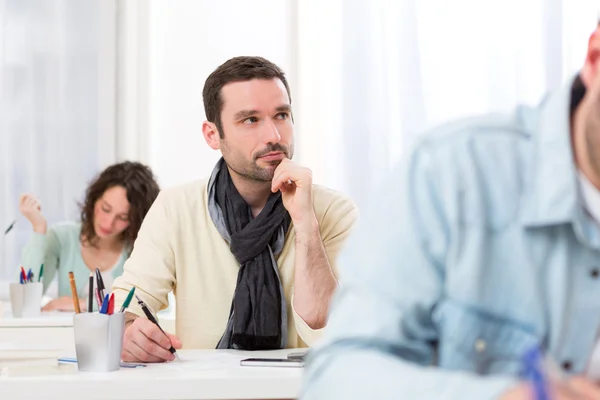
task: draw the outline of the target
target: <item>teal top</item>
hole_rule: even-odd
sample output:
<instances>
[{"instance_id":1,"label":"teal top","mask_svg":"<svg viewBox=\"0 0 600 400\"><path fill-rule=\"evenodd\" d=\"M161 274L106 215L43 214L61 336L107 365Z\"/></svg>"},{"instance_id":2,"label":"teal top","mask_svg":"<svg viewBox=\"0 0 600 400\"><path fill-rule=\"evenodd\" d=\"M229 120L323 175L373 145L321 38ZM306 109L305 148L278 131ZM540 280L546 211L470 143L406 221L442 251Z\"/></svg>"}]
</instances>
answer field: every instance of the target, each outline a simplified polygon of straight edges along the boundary
<instances>
[{"instance_id":1,"label":"teal top","mask_svg":"<svg viewBox=\"0 0 600 400\"><path fill-rule=\"evenodd\" d=\"M71 270L74 274L80 298L87 298L89 277L91 271L82 258L81 244L80 240L81 224L77 222L65 222L48 229L46 234L41 234L34 232L30 240L23 250L22 259L22 265L27 273L30 268L35 275L34 280L38 281L40 266L44 263L43 278L44 293L56 275L58 275L58 290L59 296L71 296L70 284L68 274ZM102 273L107 292L110 292L113 279L121 275L123 271L123 266L131 250L125 247L115 265Z\"/></svg>"}]
</instances>

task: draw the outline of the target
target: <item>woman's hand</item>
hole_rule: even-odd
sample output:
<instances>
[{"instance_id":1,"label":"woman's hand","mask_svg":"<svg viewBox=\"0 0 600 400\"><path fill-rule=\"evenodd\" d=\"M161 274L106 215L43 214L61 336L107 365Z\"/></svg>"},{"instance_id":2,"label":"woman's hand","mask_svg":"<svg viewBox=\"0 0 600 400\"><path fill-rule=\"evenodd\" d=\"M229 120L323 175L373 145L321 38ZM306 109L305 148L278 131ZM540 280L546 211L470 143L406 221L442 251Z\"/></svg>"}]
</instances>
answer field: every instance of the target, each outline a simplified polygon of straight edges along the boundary
<instances>
[{"instance_id":1,"label":"woman's hand","mask_svg":"<svg viewBox=\"0 0 600 400\"><path fill-rule=\"evenodd\" d=\"M41 204L37 198L31 194L24 194L20 196L19 205L19 210L22 215L29 220L32 225L34 231L38 233L45 234L47 225L44 217L41 211Z\"/></svg>"},{"instance_id":2,"label":"woman's hand","mask_svg":"<svg viewBox=\"0 0 600 400\"><path fill-rule=\"evenodd\" d=\"M73 300L71 296L65 296L57 298L51 301L42 308L42 311L55 311L74 312ZM85 299L80 299L79 301L80 305L80 311L87 311L87 305Z\"/></svg>"}]
</instances>

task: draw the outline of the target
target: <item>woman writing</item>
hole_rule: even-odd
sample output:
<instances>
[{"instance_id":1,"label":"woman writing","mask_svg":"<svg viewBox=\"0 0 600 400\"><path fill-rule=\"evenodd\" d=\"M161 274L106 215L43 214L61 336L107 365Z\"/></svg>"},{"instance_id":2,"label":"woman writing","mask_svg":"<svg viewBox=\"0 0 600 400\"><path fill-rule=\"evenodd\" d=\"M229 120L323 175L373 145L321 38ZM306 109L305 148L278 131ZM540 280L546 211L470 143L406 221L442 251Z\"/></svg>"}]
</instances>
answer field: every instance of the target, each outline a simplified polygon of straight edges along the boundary
<instances>
[{"instance_id":1,"label":"woman writing","mask_svg":"<svg viewBox=\"0 0 600 400\"><path fill-rule=\"evenodd\" d=\"M42 309L46 311L70 311L74 309L69 283L68 272L73 270L80 298L80 307L83 311L87 306L88 279L91 271L99 269L106 288L110 288L114 278L122 274L124 264L130 253L142 222L145 216L158 194L159 187L150 168L136 162L123 162L108 167L88 186L81 210L80 222L65 222L49 228L41 211L41 204L34 196L27 194L21 196L19 204L20 212L31 222L34 233L23 251L22 266L27 270L38 271L43 263L43 283L44 293L56 275L58 275L58 298L51 301Z\"/></svg>"}]
</instances>

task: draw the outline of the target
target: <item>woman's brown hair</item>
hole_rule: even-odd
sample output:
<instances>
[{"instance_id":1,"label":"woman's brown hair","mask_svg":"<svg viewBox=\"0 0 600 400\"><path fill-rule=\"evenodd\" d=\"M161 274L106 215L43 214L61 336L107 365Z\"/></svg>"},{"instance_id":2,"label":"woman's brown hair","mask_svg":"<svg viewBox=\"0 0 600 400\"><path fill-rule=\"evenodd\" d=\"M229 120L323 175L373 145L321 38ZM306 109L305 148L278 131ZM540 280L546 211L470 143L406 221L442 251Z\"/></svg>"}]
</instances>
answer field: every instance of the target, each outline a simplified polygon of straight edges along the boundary
<instances>
[{"instance_id":1,"label":"woman's brown hair","mask_svg":"<svg viewBox=\"0 0 600 400\"><path fill-rule=\"evenodd\" d=\"M94 246L98 240L94 226L94 209L96 203L109 188L120 186L126 189L127 199L130 204L128 228L123 232L121 237L127 247L131 248L136 238L144 218L158 194L160 189L150 168L140 163L127 161L112 165L99 174L89 185L86 191L84 203L80 205L81 209L81 239Z\"/></svg>"}]
</instances>

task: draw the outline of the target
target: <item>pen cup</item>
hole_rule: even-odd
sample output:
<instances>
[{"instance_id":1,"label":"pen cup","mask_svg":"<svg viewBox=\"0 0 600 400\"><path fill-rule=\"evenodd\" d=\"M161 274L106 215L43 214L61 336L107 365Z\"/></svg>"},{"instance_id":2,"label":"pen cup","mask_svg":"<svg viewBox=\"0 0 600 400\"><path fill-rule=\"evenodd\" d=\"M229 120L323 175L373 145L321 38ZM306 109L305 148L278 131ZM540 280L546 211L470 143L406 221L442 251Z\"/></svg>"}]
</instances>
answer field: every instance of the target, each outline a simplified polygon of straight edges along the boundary
<instances>
[{"instance_id":1,"label":"pen cup","mask_svg":"<svg viewBox=\"0 0 600 400\"><path fill-rule=\"evenodd\" d=\"M43 283L34 282L25 284L15 283L10 283L10 297L13 317L20 318L38 317L41 313L41 305L43 290Z\"/></svg>"},{"instance_id":2,"label":"pen cup","mask_svg":"<svg viewBox=\"0 0 600 400\"><path fill-rule=\"evenodd\" d=\"M83 371L106 372L119 370L122 348L124 329L124 313L116 313L111 315L96 313L79 313L74 315L74 325L73 323L78 370Z\"/></svg>"}]
</instances>

